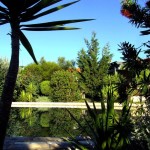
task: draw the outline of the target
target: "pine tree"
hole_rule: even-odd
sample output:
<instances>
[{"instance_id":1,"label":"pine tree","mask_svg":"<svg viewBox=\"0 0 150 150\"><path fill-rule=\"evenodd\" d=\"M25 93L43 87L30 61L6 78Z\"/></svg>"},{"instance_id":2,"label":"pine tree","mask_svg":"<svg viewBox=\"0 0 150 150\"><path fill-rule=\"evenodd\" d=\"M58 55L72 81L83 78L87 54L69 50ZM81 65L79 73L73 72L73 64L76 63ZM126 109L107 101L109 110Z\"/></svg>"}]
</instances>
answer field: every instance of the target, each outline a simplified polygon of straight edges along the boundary
<instances>
[{"instance_id":1,"label":"pine tree","mask_svg":"<svg viewBox=\"0 0 150 150\"><path fill-rule=\"evenodd\" d=\"M104 76L108 73L109 63L111 59L112 55L109 52L109 46L107 45L102 51L102 57L100 60L99 47L99 43L97 38L96 37L96 33L93 33L92 36L90 43L89 41L85 39L85 43L87 47L87 51L83 49L78 53L77 64L81 71L80 74L80 84L82 89L85 93L87 97L91 98L93 100L98 100L98 99L100 95L100 89L103 82Z\"/></svg>"}]
</instances>

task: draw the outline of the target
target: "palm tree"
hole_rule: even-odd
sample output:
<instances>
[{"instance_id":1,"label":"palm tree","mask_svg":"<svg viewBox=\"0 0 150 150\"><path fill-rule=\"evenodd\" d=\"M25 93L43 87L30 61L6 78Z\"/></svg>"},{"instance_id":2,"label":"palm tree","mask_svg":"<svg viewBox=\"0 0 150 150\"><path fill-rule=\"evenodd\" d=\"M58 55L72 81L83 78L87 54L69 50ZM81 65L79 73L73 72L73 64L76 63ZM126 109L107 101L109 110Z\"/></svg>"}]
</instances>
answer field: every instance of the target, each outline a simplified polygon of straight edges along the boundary
<instances>
[{"instance_id":1,"label":"palm tree","mask_svg":"<svg viewBox=\"0 0 150 150\"><path fill-rule=\"evenodd\" d=\"M0 106L0 149L2 149L5 137L7 124L8 123L11 106L13 95L15 85L18 72L19 64L19 45L21 41L21 43L32 57L35 63L37 63L32 47L30 43L22 31L22 30L33 31L42 31L63 30L70 30L77 29L79 28L64 27L65 24L87 21L92 20L90 19L86 19L66 20L56 21L43 23L33 24L23 24L23 23L37 19L41 17L57 11L69 6L79 1L75 1L51 8L48 6L51 6L63 0L1 0L0 3L0 25L3 25L9 23L11 28L11 46L12 52L11 57L10 64L6 78L3 90L1 97Z\"/></svg>"}]
</instances>

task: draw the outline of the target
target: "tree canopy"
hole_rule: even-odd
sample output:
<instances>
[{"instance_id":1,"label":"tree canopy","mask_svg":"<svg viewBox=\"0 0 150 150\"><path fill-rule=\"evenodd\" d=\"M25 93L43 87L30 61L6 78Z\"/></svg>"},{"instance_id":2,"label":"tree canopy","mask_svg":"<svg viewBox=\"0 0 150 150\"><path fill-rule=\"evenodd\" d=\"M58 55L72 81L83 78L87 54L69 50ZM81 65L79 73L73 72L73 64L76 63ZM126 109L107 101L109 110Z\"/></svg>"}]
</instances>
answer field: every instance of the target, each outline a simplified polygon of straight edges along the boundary
<instances>
[{"instance_id":1,"label":"tree canopy","mask_svg":"<svg viewBox=\"0 0 150 150\"><path fill-rule=\"evenodd\" d=\"M81 83L81 87L88 97L89 97L97 101L100 93L99 92L105 76L106 76L108 72L109 66L112 56L112 54L110 54L109 47L109 45L106 45L102 50L102 57L100 57L99 43L95 33L93 33L92 36L90 43L87 39L85 39L85 43L87 47L87 51L83 49L79 51L77 60L77 64L81 71L80 73L79 71L80 76L79 80Z\"/></svg>"}]
</instances>

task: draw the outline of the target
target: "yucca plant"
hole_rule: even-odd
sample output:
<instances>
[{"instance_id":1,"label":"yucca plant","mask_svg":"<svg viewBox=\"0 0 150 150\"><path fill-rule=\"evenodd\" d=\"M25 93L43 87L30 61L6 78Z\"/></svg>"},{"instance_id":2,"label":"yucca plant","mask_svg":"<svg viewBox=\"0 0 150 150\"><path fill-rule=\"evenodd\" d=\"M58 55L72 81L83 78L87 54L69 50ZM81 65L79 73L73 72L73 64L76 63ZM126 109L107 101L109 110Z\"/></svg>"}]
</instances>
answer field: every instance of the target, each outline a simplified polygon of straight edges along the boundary
<instances>
[{"instance_id":1,"label":"yucca plant","mask_svg":"<svg viewBox=\"0 0 150 150\"><path fill-rule=\"evenodd\" d=\"M27 38L22 31L24 30L29 31L42 31L63 30L70 30L77 29L79 28L64 27L65 24L80 22L84 21L88 21L91 19L86 19L66 20L49 22L33 24L25 24L29 21L32 21L39 18L57 11L76 3L77 1L72 2L51 8L49 7L61 1L63 0L0 0L0 25L10 24L11 32L10 34L11 38L11 45L12 51L10 63L3 90L1 98L0 109L0 149L2 149L6 132L7 123L9 118L10 110L13 96L14 88L16 81L19 65L19 48L20 42L21 42L33 59L36 64L38 62L37 61L34 55L34 53L31 45Z\"/></svg>"},{"instance_id":2,"label":"yucca plant","mask_svg":"<svg viewBox=\"0 0 150 150\"><path fill-rule=\"evenodd\" d=\"M90 145L90 143L88 146L88 138L86 146L75 139L73 137L72 143L74 146L82 150L88 148L86 147L90 147L90 149L97 150L121 150L126 148L126 147L130 142L130 138L131 134L133 131L133 124L130 115L130 111L131 105L125 101L123 102L123 106L120 114L117 113L114 109L114 98L115 100L114 91L115 90L110 84L109 86L107 96L106 104L105 106L105 102L103 98L101 98L101 111L97 110L100 108L96 108L94 101L93 104L93 109L89 106L88 102L85 101L87 107L88 113L91 119L90 122L85 118L86 123L90 131L91 132L86 131L85 127L81 125L79 121L68 111L70 114L76 121L81 129L84 130L87 135L91 137L91 139L94 144Z\"/></svg>"}]
</instances>

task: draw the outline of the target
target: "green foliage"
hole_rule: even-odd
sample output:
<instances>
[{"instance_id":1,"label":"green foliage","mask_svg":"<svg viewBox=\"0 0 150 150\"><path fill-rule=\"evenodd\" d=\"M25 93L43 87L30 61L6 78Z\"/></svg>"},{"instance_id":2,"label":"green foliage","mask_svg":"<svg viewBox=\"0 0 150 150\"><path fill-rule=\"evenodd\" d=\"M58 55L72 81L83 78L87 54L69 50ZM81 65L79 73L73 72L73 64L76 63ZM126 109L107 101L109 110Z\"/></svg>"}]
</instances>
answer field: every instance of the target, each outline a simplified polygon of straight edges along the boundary
<instances>
[{"instance_id":1,"label":"green foliage","mask_svg":"<svg viewBox=\"0 0 150 150\"><path fill-rule=\"evenodd\" d=\"M49 116L48 112L44 112L46 113L42 113L40 116L40 125L43 127L49 127Z\"/></svg>"},{"instance_id":2,"label":"green foliage","mask_svg":"<svg viewBox=\"0 0 150 150\"><path fill-rule=\"evenodd\" d=\"M121 111L121 115L118 114L114 109L114 102L115 96L113 92L114 88L110 86L108 87L107 98L106 103L108 104L105 106L104 101L105 100L101 99L101 108L102 108L101 112L97 110L94 101L93 103L94 109L91 109L88 103L86 101L86 105L88 110L88 114L91 118L90 121L85 118L87 117L84 118L88 127L90 131L87 131L85 127L69 111L69 113L72 117L78 124L91 138L94 143L91 147L90 149L97 150L116 150L125 149L126 147L130 142L131 135L134 130L133 125L130 114L130 105L126 102L128 101L127 99L125 103L123 103L123 107ZM77 143L74 145L80 145L85 146L81 143Z\"/></svg>"},{"instance_id":3,"label":"green foliage","mask_svg":"<svg viewBox=\"0 0 150 150\"><path fill-rule=\"evenodd\" d=\"M77 101L81 99L81 95L78 87L78 77L76 73L74 72L65 71L61 70L63 71L58 71L54 73L51 77L51 81L50 82L52 90L52 101L68 102L71 101Z\"/></svg>"},{"instance_id":4,"label":"green foliage","mask_svg":"<svg viewBox=\"0 0 150 150\"><path fill-rule=\"evenodd\" d=\"M50 81L42 81L40 84L40 90L42 94L47 96L51 95L51 92Z\"/></svg>"},{"instance_id":5,"label":"green foliage","mask_svg":"<svg viewBox=\"0 0 150 150\"><path fill-rule=\"evenodd\" d=\"M26 90L21 91L20 95L18 99L19 101L26 102L30 102L35 101L35 98L32 96L36 95L36 86L34 84L30 83L26 88ZM34 120L33 115L33 109L31 108L21 108L19 112L20 116L22 119L26 119L30 126L31 126Z\"/></svg>"},{"instance_id":6,"label":"green foliage","mask_svg":"<svg viewBox=\"0 0 150 150\"><path fill-rule=\"evenodd\" d=\"M51 75L56 71L61 70L61 68L57 63L53 62L48 62L43 59L45 58L41 58L39 65L42 71L42 80L50 80L51 79Z\"/></svg>"},{"instance_id":7,"label":"green foliage","mask_svg":"<svg viewBox=\"0 0 150 150\"><path fill-rule=\"evenodd\" d=\"M32 97L33 99L32 94L28 93L27 93L23 90L20 95L19 97L19 101L28 102L32 102Z\"/></svg>"},{"instance_id":8,"label":"green foliage","mask_svg":"<svg viewBox=\"0 0 150 150\"><path fill-rule=\"evenodd\" d=\"M41 58L41 59L38 65L34 64L30 64L25 67L21 68L20 69L18 76L18 78L16 84L16 91L17 91L16 95L20 95L21 91L25 89L30 92L31 91L34 96L38 95L42 95L46 94L50 95L51 92L45 90L50 90L50 86L49 89L47 84L47 89L42 89L46 86L42 85L45 84L50 81L51 77L51 76L54 72L59 70L61 69L59 65L53 62L48 62L43 59L45 58ZM31 83L33 84L32 87L33 86L32 90L36 90L34 92L30 89L29 84L31 87ZM45 83L42 81L47 81L45 82ZM29 88L29 90L26 89Z\"/></svg>"},{"instance_id":9,"label":"green foliage","mask_svg":"<svg viewBox=\"0 0 150 150\"><path fill-rule=\"evenodd\" d=\"M3 86L4 84L5 77L8 70L9 63L8 62L6 59L0 58L0 94L1 96Z\"/></svg>"},{"instance_id":10,"label":"green foliage","mask_svg":"<svg viewBox=\"0 0 150 150\"><path fill-rule=\"evenodd\" d=\"M150 89L149 87L150 83L150 70L149 72L150 67L149 62L149 58L143 59L140 56L140 55L142 51L141 49L144 45L143 43L139 48L135 48L135 46L130 44L126 42L125 41L122 45L121 43L121 51L122 49L123 58L125 61L125 65L124 70L125 68L125 73L124 75L126 79L126 80L120 89L120 93L122 93L122 97L129 97L131 93L136 91L135 90L138 92L141 97L141 106L138 109L137 107L136 118L133 119L135 124L135 134L133 138L134 140L138 140L140 141L144 140L146 144L144 145L141 147L145 147L147 143L148 143L148 147L150 145L149 138L149 130L150 132L149 123L149 119L150 109L149 105ZM142 97L144 97L146 102L142 101ZM131 90L127 90L127 88L129 89ZM123 94L124 92L124 96Z\"/></svg>"},{"instance_id":11,"label":"green foliage","mask_svg":"<svg viewBox=\"0 0 150 150\"><path fill-rule=\"evenodd\" d=\"M32 95L36 95L37 90L37 86L31 82L26 88L26 92ZM30 101L30 100L29 99L29 101Z\"/></svg>"},{"instance_id":12,"label":"green foliage","mask_svg":"<svg viewBox=\"0 0 150 150\"><path fill-rule=\"evenodd\" d=\"M20 76L19 80L21 84L25 86L26 85L28 85L31 81L35 83L38 83L42 81L42 70L40 66L41 65L32 64L28 64L30 65L25 66L21 71L19 74L19 78Z\"/></svg>"},{"instance_id":13,"label":"green foliage","mask_svg":"<svg viewBox=\"0 0 150 150\"><path fill-rule=\"evenodd\" d=\"M54 72L59 70L61 69L59 65L57 63L53 62L46 61L44 58L40 58L42 59L40 60L38 65L34 64L30 64L25 67L24 68L22 71L23 80L25 77L27 82L29 79L29 83L30 81L34 82L39 83L43 81L44 80L50 80L51 76Z\"/></svg>"},{"instance_id":14,"label":"green foliage","mask_svg":"<svg viewBox=\"0 0 150 150\"><path fill-rule=\"evenodd\" d=\"M111 60L113 55L110 53L110 49L109 44L105 44L107 45L103 47L105 48L102 49L102 58L100 59L99 66L99 70L100 68L99 73L101 77L100 80L102 81L102 83L105 77L108 73L108 68L109 70Z\"/></svg>"},{"instance_id":15,"label":"green foliage","mask_svg":"<svg viewBox=\"0 0 150 150\"><path fill-rule=\"evenodd\" d=\"M74 68L75 66L75 61L71 60L73 61L64 60L66 59L63 57L59 57L58 60L58 64L62 69L67 70L70 68Z\"/></svg>"},{"instance_id":16,"label":"green foliage","mask_svg":"<svg viewBox=\"0 0 150 150\"><path fill-rule=\"evenodd\" d=\"M90 148L95 150L104 149L110 150L125 149L137 149L139 143L136 143L136 140L140 141L144 138L146 139L149 145L149 130L150 132L149 125L149 104L150 90L149 85L150 85L149 58L143 60L139 55L142 50L141 49L142 46L137 48L129 43L125 42L120 45L120 49L122 53L124 62L124 70L119 71L120 75L117 77L120 77L118 81L113 83L109 80L104 84L101 93L101 107L102 111L100 113L96 108L93 102L94 109L90 108L87 102L86 103L89 114L91 117L91 121L86 121L87 124L91 132L85 131L91 138L94 143L94 148L92 147ZM131 110L132 104L130 104L131 97L135 91L135 90L139 91L140 95L145 97L146 101L146 108L142 101L141 106L138 110L139 117L136 119L131 116ZM115 91L117 95L119 102L123 105L122 109L120 113L115 112L114 108L114 104L116 97ZM76 118L69 112L73 119L78 123L80 127L84 129L84 128ZM75 146L78 144L83 146L82 143L76 142ZM143 147L147 149L146 143ZM106 98L106 107L104 103ZM107 96L104 95L107 93ZM135 144L135 146L131 144ZM142 146L139 147L142 148Z\"/></svg>"},{"instance_id":17,"label":"green foliage","mask_svg":"<svg viewBox=\"0 0 150 150\"><path fill-rule=\"evenodd\" d=\"M140 31L141 35L149 35L150 33L150 26L149 21L150 13L149 15L150 7L150 1L145 1L145 5L139 5L141 4L137 2L139 1L132 1L129 3L125 1L122 3L121 12L122 14L129 19L131 24L135 25L135 27L139 28L139 27L144 31ZM142 44L148 48L145 51L144 49L145 55L146 53L149 58L150 55L150 41L144 43ZM123 12L127 12L128 13L123 13ZM144 29L146 30L143 30Z\"/></svg>"},{"instance_id":18,"label":"green foliage","mask_svg":"<svg viewBox=\"0 0 150 150\"><path fill-rule=\"evenodd\" d=\"M4 79L8 69L9 63L7 59L1 58L0 59L0 71L1 69L0 79Z\"/></svg>"},{"instance_id":19,"label":"green foliage","mask_svg":"<svg viewBox=\"0 0 150 150\"><path fill-rule=\"evenodd\" d=\"M131 2L130 4L125 2L125 3L122 4L122 9L129 10L127 11L131 14L130 17L127 18L130 19L130 23L131 23L137 27L137 28L141 27L142 28L146 28L146 30L142 31L141 32L142 35L146 35L150 34L148 27L149 28L150 28L149 21L148 16L149 18L150 3L149 1L145 2L145 5L141 6L142 5L138 4L138 1L133 1L135 2ZM125 15L124 15L124 16L128 17Z\"/></svg>"},{"instance_id":20,"label":"green foliage","mask_svg":"<svg viewBox=\"0 0 150 150\"><path fill-rule=\"evenodd\" d=\"M21 124L20 117L19 119L19 114L17 109L13 108L11 111L11 115L9 121L8 127L7 134L8 135L14 136L15 134L15 136L20 134L21 132L22 131L23 131Z\"/></svg>"},{"instance_id":21,"label":"green foliage","mask_svg":"<svg viewBox=\"0 0 150 150\"><path fill-rule=\"evenodd\" d=\"M75 136L79 135L82 132L77 128L79 128L78 124L74 121L65 109L61 109L55 108L57 109L51 109L49 112L49 118L48 118L50 121L50 128L49 126L50 132L50 136L59 137L67 137L69 136L68 132L70 132ZM80 119L81 123L83 121L82 114L81 110L77 109L70 109L71 113L72 113L79 119Z\"/></svg>"},{"instance_id":22,"label":"green foliage","mask_svg":"<svg viewBox=\"0 0 150 150\"><path fill-rule=\"evenodd\" d=\"M81 69L79 81L80 81L82 90L85 92L86 96L91 98L95 100L98 100L98 97L100 97L99 92L105 76L107 75L110 61L112 56L109 51L109 46L107 45L103 48L102 53L102 57L100 60L99 55L99 46L98 39L96 39L96 35L94 32L92 35L91 41L85 40L86 45L88 50L86 52L83 48L80 52L79 50L77 62L79 68Z\"/></svg>"},{"instance_id":23,"label":"green foliage","mask_svg":"<svg viewBox=\"0 0 150 150\"><path fill-rule=\"evenodd\" d=\"M148 68L145 70L141 71L140 75L137 78L137 82L138 86L137 90L140 96L141 100L140 101L140 105L135 112L136 117L134 121L135 121L135 124L136 132L134 136L134 139L139 139L137 140L141 141L143 140L145 143L145 145L141 142L142 148L140 149L145 149L144 145L145 146L146 145L148 148L146 149L150 149L150 135L149 137L150 129L150 98L150 69ZM145 100L145 101L141 99L143 99L144 96Z\"/></svg>"},{"instance_id":24,"label":"green foliage","mask_svg":"<svg viewBox=\"0 0 150 150\"><path fill-rule=\"evenodd\" d=\"M49 97L45 96L40 96L34 100L37 102L51 102L51 98L50 100ZM49 110L49 108L38 108L39 113L40 112L44 112Z\"/></svg>"},{"instance_id":25,"label":"green foliage","mask_svg":"<svg viewBox=\"0 0 150 150\"><path fill-rule=\"evenodd\" d=\"M50 97L45 96L40 96L34 100L37 102L49 102L52 101L48 98Z\"/></svg>"},{"instance_id":26,"label":"green foliage","mask_svg":"<svg viewBox=\"0 0 150 150\"><path fill-rule=\"evenodd\" d=\"M101 94L103 95L101 95L105 101L108 97L107 98L108 94L107 94L109 90L109 86L108 85L104 85L101 90ZM115 100L117 100L119 95L117 90L116 89L116 85L114 84L113 83L112 88L115 90L113 92Z\"/></svg>"},{"instance_id":27,"label":"green foliage","mask_svg":"<svg viewBox=\"0 0 150 150\"><path fill-rule=\"evenodd\" d=\"M19 109L18 108L14 108L11 110L11 114L8 126L7 135L8 136L40 136L41 129L38 123L39 118L38 117L37 113L34 113L37 111L33 111L32 116L29 118L24 119L20 118L19 111Z\"/></svg>"}]
</instances>

